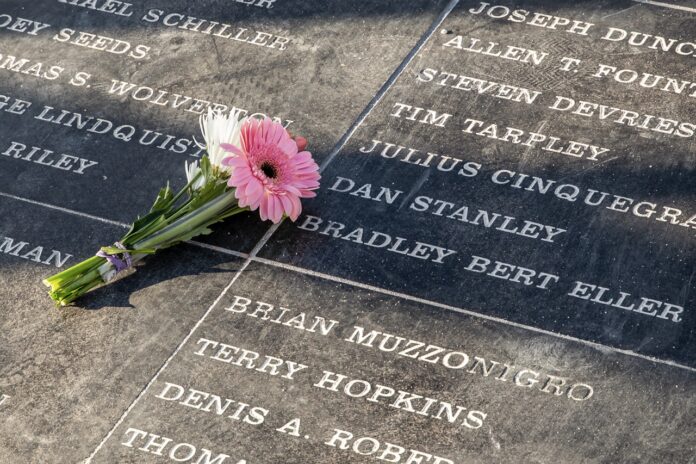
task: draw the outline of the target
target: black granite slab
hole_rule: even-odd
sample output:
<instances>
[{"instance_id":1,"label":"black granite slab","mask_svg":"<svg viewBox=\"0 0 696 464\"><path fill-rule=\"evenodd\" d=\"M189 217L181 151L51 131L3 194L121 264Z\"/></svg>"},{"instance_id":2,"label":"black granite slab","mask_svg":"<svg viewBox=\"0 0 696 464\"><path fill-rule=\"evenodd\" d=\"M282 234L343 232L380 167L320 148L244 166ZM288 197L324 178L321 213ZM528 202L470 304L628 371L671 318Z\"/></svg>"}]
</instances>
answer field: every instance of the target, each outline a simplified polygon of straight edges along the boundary
<instances>
[{"instance_id":1,"label":"black granite slab","mask_svg":"<svg viewBox=\"0 0 696 464\"><path fill-rule=\"evenodd\" d=\"M179 1L107 2L6 0L0 6L0 96L0 157L0 462L95 462L302 463L693 463L696 391L693 311L695 168L692 90L693 1L668 7L632 1L528 1L495 3L487 16L476 12L483 3L462 0L333 160L328 158L333 147L444 8L446 1ZM197 112L209 102L269 113L307 137L318 160L328 162L321 191L296 224L285 223L240 275L241 259L188 244L150 257L141 271L81 299L75 307L56 309L46 295L40 279L89 255L125 232L120 225L145 210L166 178L181 186L183 161L196 159L191 136L197 132ZM268 227L251 215L225 223L205 241L241 252L249 252ZM63 109L124 127L119 131L69 127L56 121ZM660 35L653 47L602 38L622 31ZM632 71L660 76L664 91L623 83ZM94 48L131 45L122 55L70 43L79 30ZM585 101L584 116L550 108L556 104ZM134 83L130 96L112 92L112 79ZM236 274L237 279L207 317L203 315ZM79 217L50 204L93 215ZM210 35L233 31L238 40ZM119 139L133 126L133 141ZM191 30L175 27L188 17ZM479 92L459 88L477 82Z\"/></svg>"},{"instance_id":2,"label":"black granite slab","mask_svg":"<svg viewBox=\"0 0 696 464\"><path fill-rule=\"evenodd\" d=\"M492 8L493 17L477 14L481 2L461 2L325 171L322 190L296 224L285 224L262 252L265 257L546 330L696 367L696 294L692 280L696 270L696 156L693 149L694 104L686 89L693 74L693 56L682 56L674 51L688 52L696 23L689 12L632 2L524 2L516 6L528 12L515 12L508 1ZM623 71L618 80L627 81L632 70L664 76L659 81L667 91L616 82L613 77L593 77L603 64ZM665 38L669 51L642 46L601 39L610 33L616 38L633 30ZM570 100L591 102L580 110L590 117L552 109L553 105L569 105ZM560 70L563 58L581 60L567 72ZM552 20L572 25L549 29ZM529 137L546 138L545 144L529 142ZM573 25L588 35L565 31ZM615 123L618 113L628 118Z\"/></svg>"},{"instance_id":3,"label":"black granite slab","mask_svg":"<svg viewBox=\"0 0 696 464\"><path fill-rule=\"evenodd\" d=\"M131 3L77 2L6 0L0 6L0 36L0 88L2 128L0 132L1 178L5 192L126 223L147 211L158 191L169 179L175 187L184 185L184 161L194 161L200 154L193 137L201 141L197 117L208 108L238 108L279 118L292 131L308 137L313 155L321 162L443 9L446 2L425 0L326 2L322 1L224 2L207 0L194 2L151 0ZM246 233L221 233L211 241L241 251L249 251L267 227L252 214L232 221L231 231L243 225ZM23 22L14 25L20 17L33 21L29 26ZM33 146L42 148L29 157ZM52 152L41 159L43 148Z\"/></svg>"},{"instance_id":4,"label":"black granite slab","mask_svg":"<svg viewBox=\"0 0 696 464\"><path fill-rule=\"evenodd\" d=\"M78 307L56 308L48 296L42 279L92 254L104 240L116 240L123 232L122 228L9 199L0 198L0 312L0 397L4 398L0 407L0 462L31 462L76 463L91 452L232 278L240 263L237 258L187 245L150 257L143 270L95 291L81 299Z\"/></svg>"},{"instance_id":5,"label":"black granite slab","mask_svg":"<svg viewBox=\"0 0 696 464\"><path fill-rule=\"evenodd\" d=\"M254 264L244 273L94 457L92 463L142 463L169 462L192 455L192 463L207 451L221 463L332 463L407 462L412 449L422 453L422 463L517 463L521 462L606 463L689 462L694 455L694 395L696 383L694 373L524 330L285 270ZM268 356L283 360L277 371L263 365ZM455 421L447 418L447 408L463 408ZM403 390L410 402L396 401ZM330 381L345 375L335 387Z\"/></svg>"}]
</instances>

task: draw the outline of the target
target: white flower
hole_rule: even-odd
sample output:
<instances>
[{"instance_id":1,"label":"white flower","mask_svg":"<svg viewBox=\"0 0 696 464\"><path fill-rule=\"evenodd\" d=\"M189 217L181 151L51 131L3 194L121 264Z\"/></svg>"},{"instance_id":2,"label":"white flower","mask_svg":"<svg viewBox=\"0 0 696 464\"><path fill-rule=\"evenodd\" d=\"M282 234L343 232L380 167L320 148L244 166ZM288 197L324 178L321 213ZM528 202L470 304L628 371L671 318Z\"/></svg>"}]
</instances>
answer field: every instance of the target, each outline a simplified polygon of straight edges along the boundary
<instances>
[{"instance_id":1,"label":"white flower","mask_svg":"<svg viewBox=\"0 0 696 464\"><path fill-rule=\"evenodd\" d=\"M217 167L218 169L230 171L230 168L222 165L222 161L225 157L234 156L219 146L223 143L230 144L240 147L240 133L242 125L246 118L242 118L239 110L232 111L227 114L208 108L208 114L200 116L200 126L206 145L201 148L206 148L212 166Z\"/></svg>"},{"instance_id":2,"label":"white flower","mask_svg":"<svg viewBox=\"0 0 696 464\"><path fill-rule=\"evenodd\" d=\"M198 175L198 177L191 187L194 190L198 190L204 186L206 182L205 176L203 175L201 170L198 165L198 161L195 161L190 164L185 160L185 168L187 180L188 184Z\"/></svg>"}]
</instances>

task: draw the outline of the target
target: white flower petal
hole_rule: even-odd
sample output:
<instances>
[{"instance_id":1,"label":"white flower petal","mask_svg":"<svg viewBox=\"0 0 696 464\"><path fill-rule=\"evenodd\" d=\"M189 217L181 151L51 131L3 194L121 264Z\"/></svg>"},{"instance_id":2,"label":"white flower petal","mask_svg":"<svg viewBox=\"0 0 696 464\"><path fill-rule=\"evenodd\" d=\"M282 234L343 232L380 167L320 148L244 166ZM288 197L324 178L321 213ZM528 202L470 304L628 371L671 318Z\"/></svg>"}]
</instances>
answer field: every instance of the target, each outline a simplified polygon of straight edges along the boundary
<instances>
[{"instance_id":1,"label":"white flower petal","mask_svg":"<svg viewBox=\"0 0 696 464\"><path fill-rule=\"evenodd\" d=\"M190 183L201 171L198 165L198 161L195 161L190 164L185 161L185 167L187 182ZM198 190L205 185L205 177L201 174L191 186L193 190Z\"/></svg>"},{"instance_id":2,"label":"white flower petal","mask_svg":"<svg viewBox=\"0 0 696 464\"><path fill-rule=\"evenodd\" d=\"M207 115L202 115L200 118L201 131L206 143L206 147L211 164L221 170L232 171L229 167L222 165L222 160L231 155L219 146L224 143L234 145L239 147L241 128L247 117L241 117L241 112L238 110L234 110L227 114L209 108Z\"/></svg>"}]
</instances>

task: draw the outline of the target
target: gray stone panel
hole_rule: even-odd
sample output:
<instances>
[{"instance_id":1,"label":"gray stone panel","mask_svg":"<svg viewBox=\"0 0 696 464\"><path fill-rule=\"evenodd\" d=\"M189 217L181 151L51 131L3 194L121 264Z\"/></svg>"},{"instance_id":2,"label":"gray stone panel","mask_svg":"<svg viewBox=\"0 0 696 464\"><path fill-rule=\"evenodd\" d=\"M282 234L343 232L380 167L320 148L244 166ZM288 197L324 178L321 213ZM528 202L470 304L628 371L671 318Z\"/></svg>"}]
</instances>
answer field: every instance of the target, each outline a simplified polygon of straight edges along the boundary
<instances>
[{"instance_id":1,"label":"gray stone panel","mask_svg":"<svg viewBox=\"0 0 696 464\"><path fill-rule=\"evenodd\" d=\"M554 2L525 2L525 13L497 5L484 17L479 2L462 2L423 49L324 173L323 190L297 224L286 224L263 252L265 257L555 332L695 367L696 295L693 290L696 223L696 159L693 152L694 120L693 89L677 94L668 78L679 78L678 88L687 88L694 58L674 52L690 50L688 31L694 31L694 19L686 12L632 2L579 2L572 7ZM611 70L608 77L595 77L602 64L626 71L617 75L620 81L628 80L632 70L665 76L659 81L667 90L617 82ZM655 37L648 38L645 46L629 46L626 40L604 40L625 34L640 31L668 39L671 51L652 50ZM572 22L570 26L549 28L555 17ZM563 72L563 57L581 61ZM566 32L573 22L588 35ZM530 55L525 49L547 54ZM573 110L561 111L573 103Z\"/></svg>"},{"instance_id":2,"label":"gray stone panel","mask_svg":"<svg viewBox=\"0 0 696 464\"><path fill-rule=\"evenodd\" d=\"M77 307L56 308L40 280L58 271L56 260L65 261L63 269L89 256L106 240L115 240L124 232L120 228L0 197L0 216L4 217L0 230L0 284L2 299L0 314L0 395L9 396L0 405L0 462L33 462L76 463L91 452L232 278L242 261L230 256L186 245L148 259L143 269L105 288L98 289L83 298ZM61 253L52 257L54 249Z\"/></svg>"},{"instance_id":3,"label":"gray stone panel","mask_svg":"<svg viewBox=\"0 0 696 464\"><path fill-rule=\"evenodd\" d=\"M293 132L305 135L317 160L322 161L444 8L445 2L421 0L374 2L277 1L269 8L224 1L136 1L120 15L54 1L31 3L9 0L2 4L0 22L12 21L0 33L0 94L8 98L7 110L18 99L32 103L21 103L9 112L1 112L0 154L21 143L2 157L1 177L6 192L126 223L147 210L160 187L170 180L174 186L184 185L184 161L193 161L201 154L192 137L202 142L198 126L198 115L209 107L234 107L279 118ZM238 251L249 251L267 227L251 214L230 222L212 241ZM19 17L41 23L22 32L9 30ZM29 157L33 145L53 152L41 160L42 150ZM62 154L73 157L60 162Z\"/></svg>"},{"instance_id":4,"label":"gray stone panel","mask_svg":"<svg viewBox=\"0 0 696 464\"><path fill-rule=\"evenodd\" d=\"M390 443L434 456L421 461L447 463L529 462L598 463L688 462L693 456L695 374L602 349L448 311L303 274L256 264L246 271L155 382L91 462L155 463L195 454L192 463L207 449L215 457L225 454L224 463L316 463L392 462L379 458ZM346 443L358 451L338 449L344 442L329 444L337 429L355 435ZM286 361L275 375L263 365L268 355ZM452 424L443 411L443 402L464 409ZM326 372L347 376L333 390L328 379L319 387ZM316 317L324 317L331 328L324 336L319 326L313 327ZM288 377L288 361L308 365ZM392 448L403 464L411 452ZM398 402L399 391L409 392L410 401ZM300 418L299 436L290 435L297 431L291 421ZM222 414L215 411L228 400L232 401ZM487 415L481 422L476 421L477 410ZM377 440L380 449L371 454Z\"/></svg>"}]
</instances>

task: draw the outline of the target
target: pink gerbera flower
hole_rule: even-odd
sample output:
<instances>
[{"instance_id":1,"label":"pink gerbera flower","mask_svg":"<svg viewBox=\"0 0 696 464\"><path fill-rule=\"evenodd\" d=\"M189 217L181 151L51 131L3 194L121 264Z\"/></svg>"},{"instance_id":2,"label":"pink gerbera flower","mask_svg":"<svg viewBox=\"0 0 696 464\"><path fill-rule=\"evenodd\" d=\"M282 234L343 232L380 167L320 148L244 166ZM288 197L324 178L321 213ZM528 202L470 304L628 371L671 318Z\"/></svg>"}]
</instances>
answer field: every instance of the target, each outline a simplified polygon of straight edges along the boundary
<instances>
[{"instance_id":1,"label":"pink gerbera flower","mask_svg":"<svg viewBox=\"0 0 696 464\"><path fill-rule=\"evenodd\" d=\"M307 142L301 138L294 140L280 123L273 122L269 117L262 119L247 119L241 129L241 148L228 144L220 145L227 151L236 155L224 159L221 163L232 168L232 173L228 182L228 186L236 188L235 195L241 207L249 207L252 211L258 209L263 220L269 219L274 223L280 222L284 214L294 221L298 218L302 210L300 198L310 198L317 195L312 191L319 188L319 178L318 167L309 151L299 151L298 146L303 150Z\"/></svg>"}]
</instances>

